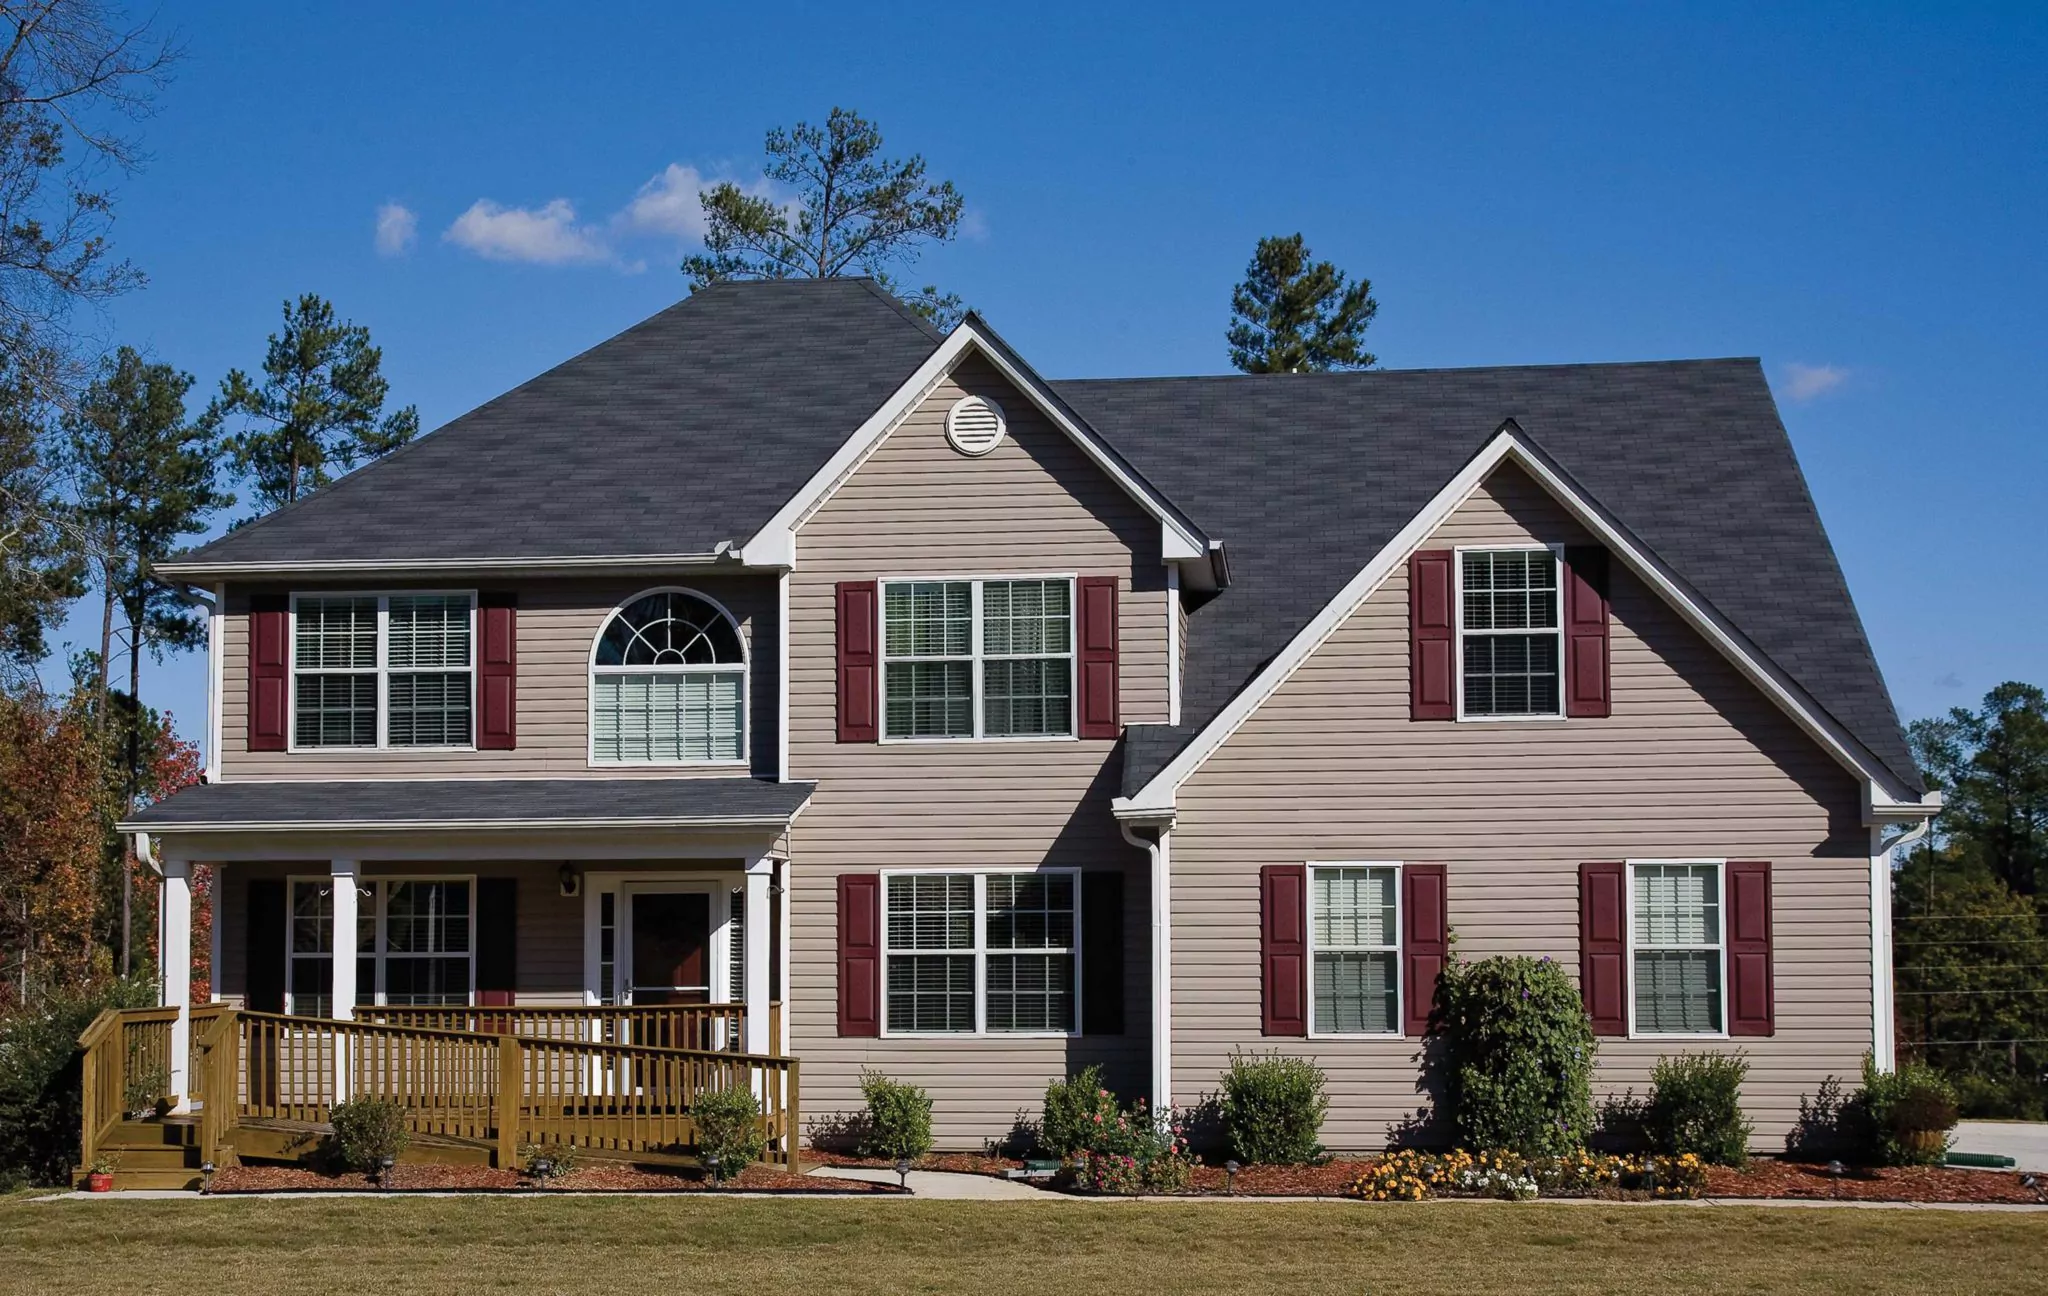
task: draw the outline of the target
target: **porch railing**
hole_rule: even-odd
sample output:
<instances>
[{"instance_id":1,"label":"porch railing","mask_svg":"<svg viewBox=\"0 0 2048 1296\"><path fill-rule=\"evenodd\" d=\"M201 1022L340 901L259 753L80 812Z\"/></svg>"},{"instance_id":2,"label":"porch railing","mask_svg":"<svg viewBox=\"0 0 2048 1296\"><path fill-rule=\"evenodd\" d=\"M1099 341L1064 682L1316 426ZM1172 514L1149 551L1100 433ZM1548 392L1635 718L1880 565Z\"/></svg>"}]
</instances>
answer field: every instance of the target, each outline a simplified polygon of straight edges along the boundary
<instances>
[{"instance_id":1,"label":"porch railing","mask_svg":"<svg viewBox=\"0 0 2048 1296\"><path fill-rule=\"evenodd\" d=\"M522 1144L562 1144L614 1155L687 1153L696 1142L692 1110L699 1094L737 1085L755 1093L772 1159L794 1169L799 1138L799 1064L793 1059L733 1051L530 1035L503 1029L450 1029L421 1025L284 1016L215 1007L193 1013L191 1088L198 1104L198 1144L203 1160L225 1164L244 1121L318 1126L343 1097L371 1096L399 1103L411 1132L488 1144L499 1166L514 1166ZM126 1112L122 1097L132 1055L148 1059L167 1050L175 1008L102 1013L85 1033L83 1149L87 1166ZM504 1028L526 1009L471 1009L475 1027ZM537 1015L523 1023L540 1030L547 1018Z\"/></svg>"},{"instance_id":2,"label":"porch railing","mask_svg":"<svg viewBox=\"0 0 2048 1296\"><path fill-rule=\"evenodd\" d=\"M353 1011L357 1021L437 1029L513 1035L534 1039L627 1044L706 1051L744 1051L746 1010L743 1004L702 1005L437 1007L361 1006ZM771 1039L769 1054L778 1052Z\"/></svg>"},{"instance_id":3,"label":"porch railing","mask_svg":"<svg viewBox=\"0 0 2048 1296\"><path fill-rule=\"evenodd\" d=\"M177 1007L102 1011L81 1035L80 1044L84 1051L81 1080L82 1163L90 1167L108 1134L131 1112L175 1102L180 1095L170 1092L172 1029L180 1013Z\"/></svg>"}]
</instances>

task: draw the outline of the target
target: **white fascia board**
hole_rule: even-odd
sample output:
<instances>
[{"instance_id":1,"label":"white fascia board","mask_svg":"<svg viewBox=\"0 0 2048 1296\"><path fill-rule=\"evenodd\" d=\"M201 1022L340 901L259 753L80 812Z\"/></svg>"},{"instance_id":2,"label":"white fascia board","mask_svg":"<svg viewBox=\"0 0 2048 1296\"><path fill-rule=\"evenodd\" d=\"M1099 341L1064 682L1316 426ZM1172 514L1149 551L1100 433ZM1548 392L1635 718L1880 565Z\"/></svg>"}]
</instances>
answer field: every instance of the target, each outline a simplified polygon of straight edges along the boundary
<instances>
[{"instance_id":1,"label":"white fascia board","mask_svg":"<svg viewBox=\"0 0 2048 1296\"><path fill-rule=\"evenodd\" d=\"M711 553L641 554L507 558L398 559L394 560L326 560L283 563L263 561L241 562L166 562L154 565L159 575L184 580L235 578L241 580L353 574L462 573L466 572L535 575L632 572L714 564L739 565L728 541Z\"/></svg>"},{"instance_id":2,"label":"white fascia board","mask_svg":"<svg viewBox=\"0 0 2048 1296\"><path fill-rule=\"evenodd\" d=\"M1168 562L1208 557L1209 542L1184 526L1158 496L1105 450L1092 432L1073 421L1036 376L1010 361L1001 343L982 333L971 319L956 327L917 370L858 428L757 533L739 548L747 566L795 566L796 533L807 519L967 355L971 349L985 359L1161 525L1163 555Z\"/></svg>"},{"instance_id":3,"label":"white fascia board","mask_svg":"<svg viewBox=\"0 0 2048 1296\"><path fill-rule=\"evenodd\" d=\"M1803 694L1778 668L1751 653L1725 618L1694 597L1665 565L1639 548L1610 516L1582 495L1545 456L1505 427L1350 581L1346 584L1230 704L1137 793L1112 802L1119 819L1171 812L1178 788L1331 636L1386 579L1463 504L1502 462L1511 460L1528 472L1592 533L1850 772L1863 780L1870 796L1886 805L1913 806L1917 815L1931 812L1830 718L1808 704Z\"/></svg>"},{"instance_id":4,"label":"white fascia board","mask_svg":"<svg viewBox=\"0 0 2048 1296\"><path fill-rule=\"evenodd\" d=\"M141 825L123 822L116 825L117 831L155 834L158 839L176 834L209 833L399 833L521 831L562 829L787 828L797 815L785 816L619 818L615 817L449 820L228 821Z\"/></svg>"}]
</instances>

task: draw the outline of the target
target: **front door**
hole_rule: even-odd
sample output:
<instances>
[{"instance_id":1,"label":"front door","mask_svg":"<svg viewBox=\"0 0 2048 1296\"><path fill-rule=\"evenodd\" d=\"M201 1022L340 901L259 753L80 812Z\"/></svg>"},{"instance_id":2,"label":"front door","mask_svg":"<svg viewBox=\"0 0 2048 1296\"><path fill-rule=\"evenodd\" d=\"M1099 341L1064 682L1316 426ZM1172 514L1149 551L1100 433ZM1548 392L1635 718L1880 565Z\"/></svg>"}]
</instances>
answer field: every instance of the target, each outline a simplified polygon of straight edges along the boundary
<instances>
[{"instance_id":1,"label":"front door","mask_svg":"<svg viewBox=\"0 0 2048 1296\"><path fill-rule=\"evenodd\" d=\"M635 1005L700 1004L711 1002L710 893L703 891L642 891L631 896L630 977L630 1002Z\"/></svg>"}]
</instances>

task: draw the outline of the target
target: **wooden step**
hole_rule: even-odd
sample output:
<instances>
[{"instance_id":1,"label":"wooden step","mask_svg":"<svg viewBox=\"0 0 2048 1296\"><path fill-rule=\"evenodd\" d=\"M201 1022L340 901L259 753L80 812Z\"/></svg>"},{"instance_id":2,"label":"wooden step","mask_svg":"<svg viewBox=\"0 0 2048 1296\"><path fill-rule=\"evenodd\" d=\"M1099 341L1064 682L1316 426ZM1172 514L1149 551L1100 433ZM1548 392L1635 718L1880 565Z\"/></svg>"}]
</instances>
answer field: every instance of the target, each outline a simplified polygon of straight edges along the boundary
<instances>
[{"instance_id":1,"label":"wooden step","mask_svg":"<svg viewBox=\"0 0 2048 1296\"><path fill-rule=\"evenodd\" d=\"M117 1172L196 1169L198 1164L196 1149L157 1146L144 1148L103 1146L104 1153L116 1161Z\"/></svg>"},{"instance_id":2,"label":"wooden step","mask_svg":"<svg viewBox=\"0 0 2048 1296\"><path fill-rule=\"evenodd\" d=\"M196 1146L198 1135L197 1121L193 1118L172 1116L164 1119L124 1120L115 1125L101 1142L101 1146L113 1150L156 1148L182 1148Z\"/></svg>"}]
</instances>

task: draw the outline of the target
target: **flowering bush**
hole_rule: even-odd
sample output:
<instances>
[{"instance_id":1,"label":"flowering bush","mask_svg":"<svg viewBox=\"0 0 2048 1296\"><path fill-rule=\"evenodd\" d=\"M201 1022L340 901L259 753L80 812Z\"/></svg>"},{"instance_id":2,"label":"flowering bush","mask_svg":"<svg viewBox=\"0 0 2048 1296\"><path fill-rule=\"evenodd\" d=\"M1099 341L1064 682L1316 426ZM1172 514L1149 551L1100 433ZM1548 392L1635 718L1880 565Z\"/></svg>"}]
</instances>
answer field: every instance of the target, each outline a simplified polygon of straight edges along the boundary
<instances>
[{"instance_id":1,"label":"flowering bush","mask_svg":"<svg viewBox=\"0 0 2048 1296\"><path fill-rule=\"evenodd\" d=\"M1427 1153L1406 1149L1386 1155L1368 1166L1351 1184L1350 1194L1371 1201L1418 1201L1440 1196L1484 1197L1520 1201L1538 1197L1695 1198L1706 1188L1706 1164L1693 1154L1628 1158L1578 1151L1558 1156L1526 1158L1510 1151Z\"/></svg>"},{"instance_id":2,"label":"flowering bush","mask_svg":"<svg viewBox=\"0 0 2048 1296\"><path fill-rule=\"evenodd\" d=\"M1091 1146L1096 1128L1119 1115L1117 1099L1101 1082L1101 1067L1092 1064L1074 1077L1047 1085L1038 1139L1051 1156L1065 1158Z\"/></svg>"},{"instance_id":3,"label":"flowering bush","mask_svg":"<svg viewBox=\"0 0 2048 1296\"><path fill-rule=\"evenodd\" d=\"M1078 1136L1080 1142L1066 1157L1065 1170L1073 1185L1087 1191L1120 1194L1180 1192L1189 1188L1197 1159L1189 1154L1180 1113L1170 1109L1154 1117L1142 1099L1126 1111L1118 1110L1113 1096L1102 1090L1098 1094L1098 1109L1090 1113Z\"/></svg>"}]
</instances>

